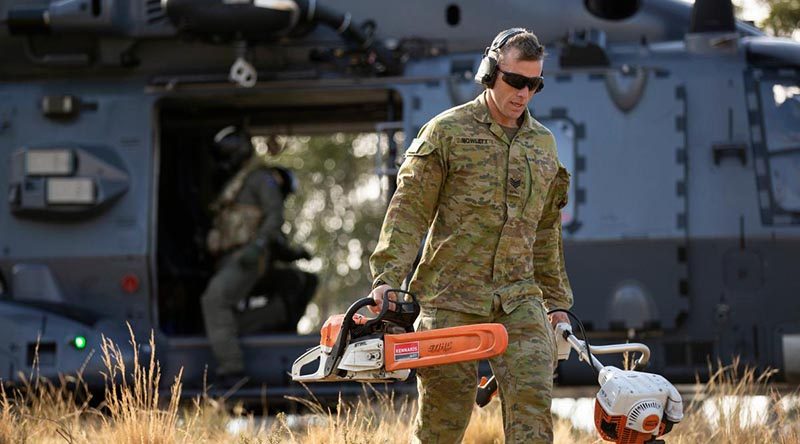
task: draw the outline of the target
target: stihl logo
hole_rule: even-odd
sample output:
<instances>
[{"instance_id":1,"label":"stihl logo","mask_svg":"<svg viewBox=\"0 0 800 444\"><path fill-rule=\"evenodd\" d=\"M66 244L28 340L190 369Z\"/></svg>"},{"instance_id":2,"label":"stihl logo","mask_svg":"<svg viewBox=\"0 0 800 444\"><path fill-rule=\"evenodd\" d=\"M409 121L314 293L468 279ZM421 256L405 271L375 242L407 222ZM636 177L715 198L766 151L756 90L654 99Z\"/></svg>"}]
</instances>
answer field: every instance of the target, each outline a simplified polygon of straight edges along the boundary
<instances>
[{"instance_id":1,"label":"stihl logo","mask_svg":"<svg viewBox=\"0 0 800 444\"><path fill-rule=\"evenodd\" d=\"M452 341L447 341L449 342L443 342L431 345L428 348L428 352L433 353L438 353L447 352L451 350L453 345Z\"/></svg>"},{"instance_id":2,"label":"stihl logo","mask_svg":"<svg viewBox=\"0 0 800 444\"><path fill-rule=\"evenodd\" d=\"M407 360L412 359L419 359L419 342L411 342L407 343L396 344L394 347L394 351L395 361Z\"/></svg>"}]
</instances>

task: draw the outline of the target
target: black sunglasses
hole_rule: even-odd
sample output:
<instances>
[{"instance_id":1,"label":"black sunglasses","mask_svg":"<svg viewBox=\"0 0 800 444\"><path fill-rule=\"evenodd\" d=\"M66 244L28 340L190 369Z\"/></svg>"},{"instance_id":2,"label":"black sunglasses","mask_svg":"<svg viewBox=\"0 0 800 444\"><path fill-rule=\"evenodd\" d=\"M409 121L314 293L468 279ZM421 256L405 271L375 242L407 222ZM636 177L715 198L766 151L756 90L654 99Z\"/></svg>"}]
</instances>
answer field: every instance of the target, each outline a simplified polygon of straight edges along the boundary
<instances>
[{"instance_id":1,"label":"black sunglasses","mask_svg":"<svg viewBox=\"0 0 800 444\"><path fill-rule=\"evenodd\" d=\"M544 85L544 78L541 76L527 77L519 74L506 72L498 68L497 69L502 75L503 81L513 88L518 89L527 88L535 93L537 93L543 89Z\"/></svg>"}]
</instances>

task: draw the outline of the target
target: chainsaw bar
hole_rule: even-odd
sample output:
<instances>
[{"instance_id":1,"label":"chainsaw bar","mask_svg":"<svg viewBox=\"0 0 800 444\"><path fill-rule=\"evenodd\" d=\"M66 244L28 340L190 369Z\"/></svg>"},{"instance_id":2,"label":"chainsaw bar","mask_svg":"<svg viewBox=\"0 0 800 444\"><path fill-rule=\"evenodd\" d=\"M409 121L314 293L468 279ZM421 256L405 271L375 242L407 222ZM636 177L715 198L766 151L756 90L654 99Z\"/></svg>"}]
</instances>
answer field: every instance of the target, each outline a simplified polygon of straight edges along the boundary
<instances>
[{"instance_id":1,"label":"chainsaw bar","mask_svg":"<svg viewBox=\"0 0 800 444\"><path fill-rule=\"evenodd\" d=\"M413 324L421 309L414 294L399 290L386 290L381 312L374 318L369 319L357 313L359 309L376 303L371 297L363 298L353 303L344 315L331 316L322 328L320 345L309 350L297 359L293 365L291 374L293 380L305 382L326 382L346 380L366 382L404 381L410 374L410 369L490 358L503 353L508 345L507 332L501 324L478 324L414 332ZM312 373L302 373L303 367L319 360L317 370ZM403 296L403 300L389 301L388 296L389 291Z\"/></svg>"},{"instance_id":2,"label":"chainsaw bar","mask_svg":"<svg viewBox=\"0 0 800 444\"><path fill-rule=\"evenodd\" d=\"M484 323L401 334L385 335L384 339L386 351L385 367L387 371L424 367L485 359L496 356L504 352L508 344L508 338L507 333L503 325L495 323Z\"/></svg>"}]
</instances>

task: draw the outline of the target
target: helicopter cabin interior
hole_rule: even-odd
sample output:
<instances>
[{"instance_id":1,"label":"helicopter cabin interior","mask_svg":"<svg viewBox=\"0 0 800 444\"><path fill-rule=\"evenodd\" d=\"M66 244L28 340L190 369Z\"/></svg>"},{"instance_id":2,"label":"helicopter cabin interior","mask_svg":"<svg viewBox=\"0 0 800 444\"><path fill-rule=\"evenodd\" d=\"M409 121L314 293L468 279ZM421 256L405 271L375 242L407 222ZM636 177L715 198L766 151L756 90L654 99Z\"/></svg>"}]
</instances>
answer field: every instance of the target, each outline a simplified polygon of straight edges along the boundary
<instances>
[{"instance_id":1,"label":"helicopter cabin interior","mask_svg":"<svg viewBox=\"0 0 800 444\"><path fill-rule=\"evenodd\" d=\"M157 104L158 126L158 144L157 263L157 321L161 331L171 336L201 336L204 331L200 302L201 295L214 272L215 259L206 249L206 235L212 224L212 216L209 206L228 180L215 162L211 150L215 133L224 127L234 125L246 128L253 137L263 136L330 135L338 133L373 133L381 131L395 131L402 120L402 105L399 93L384 88L354 89L308 89L277 88L268 90L231 90L209 94L207 90L197 94L177 94L162 98Z\"/></svg>"}]
</instances>

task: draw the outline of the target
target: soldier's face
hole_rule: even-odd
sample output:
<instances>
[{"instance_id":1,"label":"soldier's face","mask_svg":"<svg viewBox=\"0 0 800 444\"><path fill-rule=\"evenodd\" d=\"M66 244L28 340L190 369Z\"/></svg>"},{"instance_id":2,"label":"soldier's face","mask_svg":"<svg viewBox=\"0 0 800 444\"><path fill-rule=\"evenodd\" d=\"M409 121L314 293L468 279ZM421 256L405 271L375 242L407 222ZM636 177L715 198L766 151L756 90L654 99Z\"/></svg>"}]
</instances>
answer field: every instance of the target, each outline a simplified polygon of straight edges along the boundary
<instances>
[{"instance_id":1,"label":"soldier's face","mask_svg":"<svg viewBox=\"0 0 800 444\"><path fill-rule=\"evenodd\" d=\"M503 74L499 72L497 78L492 88L488 90L490 112L495 120L501 125L511 127L517 126L517 120L523 113L535 92L526 87L518 89L511 86L503 80ZM503 72L517 74L527 77L541 76L543 65L543 61L518 60L519 50L512 47L502 58L498 66Z\"/></svg>"}]
</instances>

